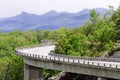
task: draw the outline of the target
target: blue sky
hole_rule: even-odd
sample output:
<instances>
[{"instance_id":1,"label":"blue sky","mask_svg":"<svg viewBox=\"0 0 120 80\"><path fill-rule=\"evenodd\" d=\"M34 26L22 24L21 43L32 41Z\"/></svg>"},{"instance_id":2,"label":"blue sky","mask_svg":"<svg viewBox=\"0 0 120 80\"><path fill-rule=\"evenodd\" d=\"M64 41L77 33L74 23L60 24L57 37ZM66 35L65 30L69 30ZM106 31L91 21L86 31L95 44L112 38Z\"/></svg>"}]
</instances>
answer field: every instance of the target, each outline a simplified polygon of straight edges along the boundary
<instances>
[{"instance_id":1,"label":"blue sky","mask_svg":"<svg viewBox=\"0 0 120 80\"><path fill-rule=\"evenodd\" d=\"M111 5L115 7L113 8L117 8L119 6L120 2L120 0L0 0L0 18L7 17L15 16L15 15L19 14L23 11L27 11L26 12L40 15L52 10L56 10L58 12L64 11L71 12L77 12L81 11L81 10L86 8L90 9L98 7L107 8L108 8L108 5Z\"/></svg>"}]
</instances>

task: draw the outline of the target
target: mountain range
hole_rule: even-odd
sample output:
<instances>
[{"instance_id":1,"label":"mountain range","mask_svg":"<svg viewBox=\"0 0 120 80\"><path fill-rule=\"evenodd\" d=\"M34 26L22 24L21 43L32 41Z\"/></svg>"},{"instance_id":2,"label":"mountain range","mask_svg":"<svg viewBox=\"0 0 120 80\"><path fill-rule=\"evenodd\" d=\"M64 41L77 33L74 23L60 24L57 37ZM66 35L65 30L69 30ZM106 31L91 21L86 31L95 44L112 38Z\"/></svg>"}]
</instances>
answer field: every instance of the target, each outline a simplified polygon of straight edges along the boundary
<instances>
[{"instance_id":1,"label":"mountain range","mask_svg":"<svg viewBox=\"0 0 120 80\"><path fill-rule=\"evenodd\" d=\"M20 31L29 30L40 30L38 29L45 30L52 30L59 29L61 27L65 27L69 28L78 27L82 25L83 25L84 22L90 18L90 10L92 9L83 9L82 11L75 13L63 12L59 12L53 11L55 10L46 13L42 15L31 14L26 12L22 12L22 13L13 17L6 18L2 18L2 20L0 17L0 32L8 32L16 30L22 30ZM103 15L106 11L107 13L108 9L102 8L95 8L96 12L100 14L101 15Z\"/></svg>"}]
</instances>

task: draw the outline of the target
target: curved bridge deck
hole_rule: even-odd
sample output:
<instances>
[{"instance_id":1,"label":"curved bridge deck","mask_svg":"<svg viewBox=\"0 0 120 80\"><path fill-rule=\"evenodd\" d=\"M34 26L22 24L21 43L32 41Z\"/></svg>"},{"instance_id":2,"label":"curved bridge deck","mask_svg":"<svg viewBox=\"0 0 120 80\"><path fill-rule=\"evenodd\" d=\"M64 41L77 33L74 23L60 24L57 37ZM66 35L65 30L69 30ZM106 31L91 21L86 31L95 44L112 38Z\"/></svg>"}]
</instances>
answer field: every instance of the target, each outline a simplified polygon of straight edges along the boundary
<instances>
[{"instance_id":1,"label":"curved bridge deck","mask_svg":"<svg viewBox=\"0 0 120 80\"><path fill-rule=\"evenodd\" d=\"M63 71L77 73L82 74L95 76L102 77L118 79L120 79L120 62L116 61L118 62L108 59L101 59L89 58L67 57L69 56L56 55L50 54L50 51L55 49L53 48L56 46L52 45L48 45L50 46L36 46L25 48L20 48L16 49L16 53L19 55L24 57L24 60L25 64L26 64L37 67L42 68L50 69L54 70L58 70Z\"/></svg>"}]
</instances>

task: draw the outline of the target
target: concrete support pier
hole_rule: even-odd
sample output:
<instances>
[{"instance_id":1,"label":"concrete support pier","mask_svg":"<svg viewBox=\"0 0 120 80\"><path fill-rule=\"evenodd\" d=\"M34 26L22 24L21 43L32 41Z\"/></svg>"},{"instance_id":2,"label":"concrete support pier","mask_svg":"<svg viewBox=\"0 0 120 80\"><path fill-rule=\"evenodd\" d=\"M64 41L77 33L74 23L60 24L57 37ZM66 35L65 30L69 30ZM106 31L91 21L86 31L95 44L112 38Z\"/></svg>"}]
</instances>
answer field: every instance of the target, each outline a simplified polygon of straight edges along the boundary
<instances>
[{"instance_id":1,"label":"concrete support pier","mask_svg":"<svg viewBox=\"0 0 120 80\"><path fill-rule=\"evenodd\" d=\"M106 78L98 77L97 80L108 80Z\"/></svg>"},{"instance_id":2,"label":"concrete support pier","mask_svg":"<svg viewBox=\"0 0 120 80\"><path fill-rule=\"evenodd\" d=\"M42 68L39 68L27 65L28 64L24 64L24 80L42 80L40 79L42 75Z\"/></svg>"}]
</instances>

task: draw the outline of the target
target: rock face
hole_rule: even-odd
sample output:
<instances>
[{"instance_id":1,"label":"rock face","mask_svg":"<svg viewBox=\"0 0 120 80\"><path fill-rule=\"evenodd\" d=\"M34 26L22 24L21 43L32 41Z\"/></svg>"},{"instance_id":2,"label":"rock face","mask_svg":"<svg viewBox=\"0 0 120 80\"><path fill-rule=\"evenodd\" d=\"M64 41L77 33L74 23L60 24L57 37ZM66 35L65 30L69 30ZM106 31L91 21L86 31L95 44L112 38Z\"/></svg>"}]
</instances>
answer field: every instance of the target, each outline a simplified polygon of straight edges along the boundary
<instances>
[{"instance_id":1,"label":"rock face","mask_svg":"<svg viewBox=\"0 0 120 80\"><path fill-rule=\"evenodd\" d=\"M64 72L60 72L59 74L48 79L49 80L72 80L75 75L73 73L73 75L70 73Z\"/></svg>"},{"instance_id":2,"label":"rock face","mask_svg":"<svg viewBox=\"0 0 120 80\"><path fill-rule=\"evenodd\" d=\"M117 45L118 49L114 51L113 52L110 58L120 58L120 43Z\"/></svg>"},{"instance_id":3,"label":"rock face","mask_svg":"<svg viewBox=\"0 0 120 80\"><path fill-rule=\"evenodd\" d=\"M61 72L57 75L49 78L48 80L96 80L96 77L92 76L88 76L87 74L87 76L74 73L65 72Z\"/></svg>"},{"instance_id":4,"label":"rock face","mask_svg":"<svg viewBox=\"0 0 120 80\"><path fill-rule=\"evenodd\" d=\"M119 51L115 51L112 55L111 58L120 58L120 49Z\"/></svg>"},{"instance_id":5,"label":"rock face","mask_svg":"<svg viewBox=\"0 0 120 80\"><path fill-rule=\"evenodd\" d=\"M50 77L48 80L59 80L61 76L62 77L65 76L66 73L64 72L60 72L58 75Z\"/></svg>"},{"instance_id":6,"label":"rock face","mask_svg":"<svg viewBox=\"0 0 120 80\"><path fill-rule=\"evenodd\" d=\"M58 75L51 77L48 80L74 80L74 78L78 76L78 74L75 74L75 73L60 72ZM75 79L76 80L76 79Z\"/></svg>"}]
</instances>

